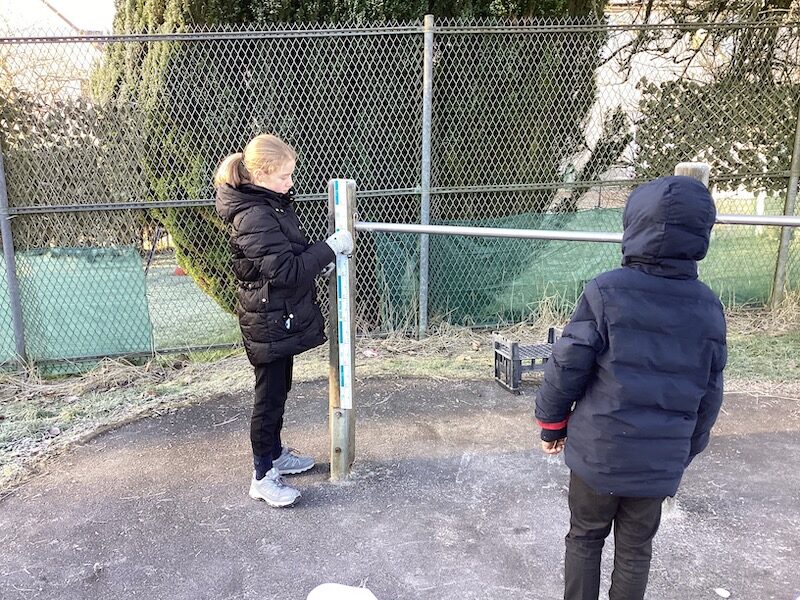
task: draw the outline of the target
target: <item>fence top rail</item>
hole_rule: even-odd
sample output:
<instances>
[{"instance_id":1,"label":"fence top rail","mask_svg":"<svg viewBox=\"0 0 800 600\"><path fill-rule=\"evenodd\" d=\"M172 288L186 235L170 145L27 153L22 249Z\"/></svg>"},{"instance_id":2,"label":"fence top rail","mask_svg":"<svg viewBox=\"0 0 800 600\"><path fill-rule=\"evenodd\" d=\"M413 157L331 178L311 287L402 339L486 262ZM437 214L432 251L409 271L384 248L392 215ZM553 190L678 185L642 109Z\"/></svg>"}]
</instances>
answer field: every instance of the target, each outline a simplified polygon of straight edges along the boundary
<instances>
[{"instance_id":1,"label":"fence top rail","mask_svg":"<svg viewBox=\"0 0 800 600\"><path fill-rule=\"evenodd\" d=\"M16 206L12 205L7 211L9 215L116 210L130 210L160 208L204 206L214 206L214 197L205 197L189 200L152 200L136 199L114 202L107 202L100 199L83 203L57 204L46 203L27 206ZM582 186L597 188L633 187L651 180L644 178L612 179L581 182L563 182L559 181L525 184L480 185L447 187L435 186L430 189L431 195L441 195L524 192L543 190L572 189ZM377 189L358 191L359 198L418 196L423 192L420 186L409 188ZM789 178L790 171L773 171L764 173L730 176L711 177L711 185L718 181L751 178L776 179ZM311 193L297 195L294 200L299 203L305 202L327 200L327 193Z\"/></svg>"},{"instance_id":2,"label":"fence top rail","mask_svg":"<svg viewBox=\"0 0 800 600\"><path fill-rule=\"evenodd\" d=\"M122 42L126 43L141 42L171 42L175 41L198 42L224 40L275 39L316 37L367 36L398 35L422 33L423 26L400 26L398 27L322 29L295 29L236 31L136 34L67 35L19 37L0 37L0 44L22 44L87 43L98 44Z\"/></svg>"},{"instance_id":3,"label":"fence top rail","mask_svg":"<svg viewBox=\"0 0 800 600\"><path fill-rule=\"evenodd\" d=\"M489 33L493 34L504 33L575 33L621 31L670 31L677 30L687 32L701 30L710 31L730 31L748 29L792 29L800 27L800 21L796 22L752 22L748 21L735 23L696 22L675 22L648 24L567 23L563 24L554 23L530 25L516 25L438 25L434 28L437 33L462 34Z\"/></svg>"},{"instance_id":4,"label":"fence top rail","mask_svg":"<svg viewBox=\"0 0 800 600\"><path fill-rule=\"evenodd\" d=\"M187 32L106 34L91 33L58 35L0 36L0 45L19 44L89 43L98 44L121 42L151 42L237 40L283 38L358 36L373 36L421 34L425 31L422 23L414 22L410 24L349 26L313 26L244 29ZM612 24L596 22L572 22L565 20L540 22L454 23L450 21L435 26L435 32L448 34L522 34L575 33L617 31L694 31L698 30L715 31L729 31L747 29L791 29L800 28L800 21L781 21L723 23L707 22L673 22L650 24Z\"/></svg>"}]
</instances>

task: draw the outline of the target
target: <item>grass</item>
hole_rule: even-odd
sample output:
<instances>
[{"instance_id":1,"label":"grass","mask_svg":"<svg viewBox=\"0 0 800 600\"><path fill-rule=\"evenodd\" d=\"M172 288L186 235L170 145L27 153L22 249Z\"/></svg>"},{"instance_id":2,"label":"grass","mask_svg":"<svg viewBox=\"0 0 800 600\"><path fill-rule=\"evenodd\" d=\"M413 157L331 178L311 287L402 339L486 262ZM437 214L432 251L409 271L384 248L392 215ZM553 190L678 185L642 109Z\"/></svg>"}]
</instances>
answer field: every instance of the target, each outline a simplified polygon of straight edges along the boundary
<instances>
[{"instance_id":1,"label":"grass","mask_svg":"<svg viewBox=\"0 0 800 600\"><path fill-rule=\"evenodd\" d=\"M729 360L726 372L728 377L743 380L754 380L782 382L800 381L800 333L787 333L778 335L733 334L728 337Z\"/></svg>"}]
</instances>

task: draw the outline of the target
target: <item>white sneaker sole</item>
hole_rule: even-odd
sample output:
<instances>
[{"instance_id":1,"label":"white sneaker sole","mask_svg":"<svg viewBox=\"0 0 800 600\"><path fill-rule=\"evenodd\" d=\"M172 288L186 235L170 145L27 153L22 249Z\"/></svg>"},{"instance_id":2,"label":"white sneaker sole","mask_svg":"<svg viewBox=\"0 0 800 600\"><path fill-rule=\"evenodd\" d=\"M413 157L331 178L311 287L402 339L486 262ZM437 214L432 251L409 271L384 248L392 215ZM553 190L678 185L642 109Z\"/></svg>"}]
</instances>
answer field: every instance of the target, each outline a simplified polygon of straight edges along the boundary
<instances>
[{"instance_id":1,"label":"white sneaker sole","mask_svg":"<svg viewBox=\"0 0 800 600\"><path fill-rule=\"evenodd\" d=\"M290 506L294 504L300 497L300 495L293 499L289 501L281 502L277 502L266 498L256 492L251 491L249 493L249 497L255 500L259 500L263 501L270 506L278 508Z\"/></svg>"},{"instance_id":2,"label":"white sneaker sole","mask_svg":"<svg viewBox=\"0 0 800 600\"><path fill-rule=\"evenodd\" d=\"M281 469L277 469L280 475L288 475L299 474L310 470L316 465L313 462L310 466L303 468L285 470Z\"/></svg>"}]
</instances>

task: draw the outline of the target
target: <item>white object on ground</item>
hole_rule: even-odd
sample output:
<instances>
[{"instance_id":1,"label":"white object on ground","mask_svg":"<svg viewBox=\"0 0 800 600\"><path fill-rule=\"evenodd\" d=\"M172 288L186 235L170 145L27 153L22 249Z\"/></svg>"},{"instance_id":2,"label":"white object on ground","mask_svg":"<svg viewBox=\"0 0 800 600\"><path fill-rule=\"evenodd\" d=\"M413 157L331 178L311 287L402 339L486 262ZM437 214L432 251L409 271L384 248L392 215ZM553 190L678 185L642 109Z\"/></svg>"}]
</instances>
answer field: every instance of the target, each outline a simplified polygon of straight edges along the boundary
<instances>
[{"instance_id":1,"label":"white object on ground","mask_svg":"<svg viewBox=\"0 0 800 600\"><path fill-rule=\"evenodd\" d=\"M730 598L731 594L729 591L723 588L717 588L714 590L717 595L723 598Z\"/></svg>"},{"instance_id":2,"label":"white object on ground","mask_svg":"<svg viewBox=\"0 0 800 600\"><path fill-rule=\"evenodd\" d=\"M368 588L354 587L331 583L327 583L318 586L311 591L307 597L307 600L378 600Z\"/></svg>"}]
</instances>

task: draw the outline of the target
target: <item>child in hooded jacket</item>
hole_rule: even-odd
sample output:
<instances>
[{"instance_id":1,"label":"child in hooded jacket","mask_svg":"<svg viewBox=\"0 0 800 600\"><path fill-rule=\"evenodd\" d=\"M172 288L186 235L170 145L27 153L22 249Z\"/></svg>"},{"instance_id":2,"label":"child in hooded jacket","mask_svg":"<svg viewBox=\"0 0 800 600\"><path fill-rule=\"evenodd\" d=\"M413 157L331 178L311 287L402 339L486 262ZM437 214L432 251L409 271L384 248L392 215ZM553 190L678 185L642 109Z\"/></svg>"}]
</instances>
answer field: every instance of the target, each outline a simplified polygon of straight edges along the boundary
<instances>
[{"instance_id":1,"label":"child in hooded jacket","mask_svg":"<svg viewBox=\"0 0 800 600\"><path fill-rule=\"evenodd\" d=\"M669 176L641 185L632 192L623 213L622 267L602 274L588 282L568 325L555 345L535 402L535 415L541 431L542 448L548 455L563 451L570 474L569 497L570 529L565 542L565 600L597 600L599 592L601 552L613 525L615 540L615 557L609 596L612 600L643 599L649 574L653 539L660 524L662 500L676 493L685 468L708 444L710 431L719 413L723 396L722 372L726 364L726 326L721 301L698 278L697 262L705 258L716 214L713 200L706 186L690 177Z\"/></svg>"}]
</instances>

